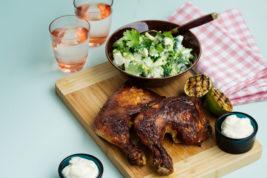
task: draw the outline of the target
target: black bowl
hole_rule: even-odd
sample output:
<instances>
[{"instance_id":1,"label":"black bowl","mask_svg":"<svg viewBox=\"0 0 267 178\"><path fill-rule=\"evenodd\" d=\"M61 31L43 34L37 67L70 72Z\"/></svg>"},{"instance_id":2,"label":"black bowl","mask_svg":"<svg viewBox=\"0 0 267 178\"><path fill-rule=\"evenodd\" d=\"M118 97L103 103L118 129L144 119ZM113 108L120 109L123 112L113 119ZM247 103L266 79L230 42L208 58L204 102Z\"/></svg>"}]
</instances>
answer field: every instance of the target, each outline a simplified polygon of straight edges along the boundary
<instances>
[{"instance_id":1,"label":"black bowl","mask_svg":"<svg viewBox=\"0 0 267 178\"><path fill-rule=\"evenodd\" d=\"M111 35L107 41L105 48L106 55L110 63L118 70L130 78L139 81L139 83L148 86L160 86L165 84L181 76L194 67L195 67L199 59L201 54L201 50L200 43L196 36L192 33L190 31L186 31L180 35L183 35L184 39L182 44L186 47L188 48L192 48L192 52L195 57L195 61L194 62L191 66L181 73L172 76L157 78L150 78L138 76L133 75L126 72L114 64L113 63L113 44L119 39L123 36L123 32L129 29L135 28L133 29L135 29L141 33L149 30L164 31L168 31L174 28L179 26L179 25L167 21L155 20L147 20L143 21L139 21L128 24L120 28Z\"/></svg>"},{"instance_id":2,"label":"black bowl","mask_svg":"<svg viewBox=\"0 0 267 178\"><path fill-rule=\"evenodd\" d=\"M219 148L226 152L234 154L239 154L244 153L250 150L253 146L258 129L258 125L255 119L251 116L245 113L239 112L230 112L220 116L218 120L216 120L215 126L216 142ZM245 117L249 118L254 129L253 133L249 136L245 138L240 139L236 139L230 138L226 136L221 133L221 126L226 117L230 115L236 115L241 118L244 117Z\"/></svg>"},{"instance_id":3,"label":"black bowl","mask_svg":"<svg viewBox=\"0 0 267 178\"><path fill-rule=\"evenodd\" d=\"M62 170L67 166L69 165L69 160L70 162L71 158L75 157L79 157L93 161L97 166L99 171L99 173L97 177L97 178L101 178L103 174L104 169L103 166L103 165L99 159L94 156L87 154L81 153L77 153L79 154L74 154L69 156L62 160L60 164L59 163L58 172L60 178L64 178L63 173L62 175Z\"/></svg>"}]
</instances>

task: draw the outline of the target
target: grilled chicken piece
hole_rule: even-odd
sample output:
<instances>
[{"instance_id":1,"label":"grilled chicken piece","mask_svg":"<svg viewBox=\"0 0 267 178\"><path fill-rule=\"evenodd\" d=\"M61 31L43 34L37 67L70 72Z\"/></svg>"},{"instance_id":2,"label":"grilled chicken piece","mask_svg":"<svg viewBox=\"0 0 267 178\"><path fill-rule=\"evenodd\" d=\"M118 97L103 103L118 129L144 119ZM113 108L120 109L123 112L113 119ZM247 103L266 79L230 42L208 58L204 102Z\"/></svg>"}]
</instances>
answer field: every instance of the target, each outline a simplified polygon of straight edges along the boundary
<instances>
[{"instance_id":1,"label":"grilled chicken piece","mask_svg":"<svg viewBox=\"0 0 267 178\"><path fill-rule=\"evenodd\" d=\"M186 144L199 145L209 137L211 133L211 127L208 121L204 116L198 100L183 96L181 97L171 97L163 99L155 103L151 104L149 109L139 114L135 119L134 123L134 127L136 131L138 136L143 144L151 151L152 155L152 164L155 168L158 173L162 175L167 175L173 173L173 165L172 160L162 145L162 142L166 133L170 133L172 137L174 142L178 142L178 140Z\"/></svg>"},{"instance_id":2,"label":"grilled chicken piece","mask_svg":"<svg viewBox=\"0 0 267 178\"><path fill-rule=\"evenodd\" d=\"M146 108L149 103L155 100L163 98L163 97L153 92L133 85L128 81L123 87L113 94L105 104L99 113L95 120L94 124L95 132L100 136L106 140L122 149L129 159L130 163L141 166L146 164L146 160L145 156L142 150L138 148L135 144L133 144L130 138L130 128L133 124L133 118L141 111Z\"/></svg>"}]
</instances>

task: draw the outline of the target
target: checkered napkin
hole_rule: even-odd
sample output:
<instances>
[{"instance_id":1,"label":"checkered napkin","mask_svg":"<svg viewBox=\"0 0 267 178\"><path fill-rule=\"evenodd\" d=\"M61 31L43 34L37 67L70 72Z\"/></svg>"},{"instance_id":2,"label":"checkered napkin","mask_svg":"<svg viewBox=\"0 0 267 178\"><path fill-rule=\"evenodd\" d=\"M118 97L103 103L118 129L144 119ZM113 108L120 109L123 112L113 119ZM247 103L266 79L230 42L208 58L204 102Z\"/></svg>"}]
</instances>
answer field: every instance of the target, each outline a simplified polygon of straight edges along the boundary
<instances>
[{"instance_id":1,"label":"checkered napkin","mask_svg":"<svg viewBox=\"0 0 267 178\"><path fill-rule=\"evenodd\" d=\"M197 71L210 77L213 81L215 86L225 93L230 99L234 105L247 103L267 99L267 61L265 61L261 55L257 46L242 16L238 10L233 9L221 13L218 19L208 24L192 29L192 31L198 38L201 44L202 50L202 55L197 66ZM199 9L187 1L172 14L168 19L168 20L178 24L183 24L195 18L199 17L204 14Z\"/></svg>"}]
</instances>

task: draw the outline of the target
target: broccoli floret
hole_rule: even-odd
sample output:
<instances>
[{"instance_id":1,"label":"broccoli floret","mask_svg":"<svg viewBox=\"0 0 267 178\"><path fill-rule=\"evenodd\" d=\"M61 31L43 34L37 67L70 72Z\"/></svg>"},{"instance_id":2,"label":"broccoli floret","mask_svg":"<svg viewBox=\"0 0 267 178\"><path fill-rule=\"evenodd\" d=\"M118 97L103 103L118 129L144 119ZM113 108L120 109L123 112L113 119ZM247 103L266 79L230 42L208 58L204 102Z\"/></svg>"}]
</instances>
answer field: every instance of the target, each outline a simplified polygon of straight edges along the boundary
<instances>
[{"instance_id":1,"label":"broccoli floret","mask_svg":"<svg viewBox=\"0 0 267 178\"><path fill-rule=\"evenodd\" d=\"M142 65L140 64L135 63L137 62L131 61L127 67L125 67L126 72L127 72L134 75L140 76L142 74L143 70L142 69Z\"/></svg>"},{"instance_id":2,"label":"broccoli floret","mask_svg":"<svg viewBox=\"0 0 267 178\"><path fill-rule=\"evenodd\" d=\"M172 72L172 65L169 63L168 63L164 65L163 68L163 73L165 77L168 76L170 76Z\"/></svg>"},{"instance_id":3,"label":"broccoli floret","mask_svg":"<svg viewBox=\"0 0 267 178\"><path fill-rule=\"evenodd\" d=\"M120 39L116 41L113 45L114 50L115 49L118 49L120 51L124 51L125 49L125 42L122 37L121 39L120 37Z\"/></svg>"}]
</instances>

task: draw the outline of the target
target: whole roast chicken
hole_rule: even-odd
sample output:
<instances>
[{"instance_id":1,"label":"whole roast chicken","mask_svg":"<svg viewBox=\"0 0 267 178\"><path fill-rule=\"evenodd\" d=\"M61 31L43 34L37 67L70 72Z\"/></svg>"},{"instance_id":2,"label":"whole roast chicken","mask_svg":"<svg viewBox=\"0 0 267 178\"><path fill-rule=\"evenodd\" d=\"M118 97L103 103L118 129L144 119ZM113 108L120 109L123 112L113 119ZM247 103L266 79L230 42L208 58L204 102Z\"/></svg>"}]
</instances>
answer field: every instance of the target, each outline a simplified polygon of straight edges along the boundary
<instances>
[{"instance_id":1,"label":"whole roast chicken","mask_svg":"<svg viewBox=\"0 0 267 178\"><path fill-rule=\"evenodd\" d=\"M184 96L170 97L163 97L147 89L142 88L127 82L124 86L114 93L104 105L97 116L94 123L95 132L104 139L117 146L126 154L130 162L130 163L141 166L146 164L146 158L142 149L133 143L130 137L130 128L133 127L141 143L146 146L152 155L152 164L156 171L161 175L167 175L173 173L173 165L172 160L162 145L165 133L171 133L174 142L178 142L178 140L186 144L199 145L209 137L211 133L211 128L208 121L205 117L203 113L198 100Z\"/></svg>"}]
</instances>

